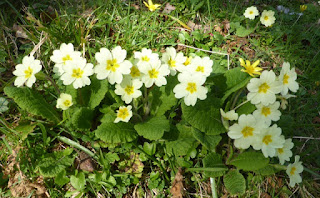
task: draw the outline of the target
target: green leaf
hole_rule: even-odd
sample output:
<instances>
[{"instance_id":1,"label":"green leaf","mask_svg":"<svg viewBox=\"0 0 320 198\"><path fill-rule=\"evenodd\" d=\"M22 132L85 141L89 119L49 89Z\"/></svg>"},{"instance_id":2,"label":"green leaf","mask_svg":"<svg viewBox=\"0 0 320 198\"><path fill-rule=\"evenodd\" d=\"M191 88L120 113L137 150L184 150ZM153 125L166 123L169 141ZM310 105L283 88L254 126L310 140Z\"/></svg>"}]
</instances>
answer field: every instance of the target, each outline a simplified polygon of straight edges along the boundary
<instances>
[{"instance_id":1,"label":"green leaf","mask_svg":"<svg viewBox=\"0 0 320 198\"><path fill-rule=\"evenodd\" d=\"M82 107L83 108L78 108L72 115L72 123L74 126L75 127L79 129L89 129L91 128L91 124L94 116L94 111L88 108Z\"/></svg>"},{"instance_id":2,"label":"green leaf","mask_svg":"<svg viewBox=\"0 0 320 198\"><path fill-rule=\"evenodd\" d=\"M170 126L169 122L166 118L165 116L156 116L158 117L154 117L149 120L145 122L141 123L135 125L134 128L138 133L141 137L142 136L147 139L152 140L156 140L160 139L163 135L165 131L169 131L170 130Z\"/></svg>"},{"instance_id":3,"label":"green leaf","mask_svg":"<svg viewBox=\"0 0 320 198\"><path fill-rule=\"evenodd\" d=\"M245 37L252 33L252 31L253 33L255 29L254 27L252 28L248 28L248 29L242 26L239 26L236 30L236 35L240 37Z\"/></svg>"},{"instance_id":4,"label":"green leaf","mask_svg":"<svg viewBox=\"0 0 320 198\"><path fill-rule=\"evenodd\" d=\"M269 164L269 165L266 166L260 169L254 171L254 172L263 176L267 176L272 175L280 171L281 171L281 169L277 169L276 167Z\"/></svg>"},{"instance_id":5,"label":"green leaf","mask_svg":"<svg viewBox=\"0 0 320 198\"><path fill-rule=\"evenodd\" d=\"M177 124L176 126L179 132L179 134L177 140L173 141L166 141L166 145L167 153L169 154L173 154L176 156L183 156L189 154L193 149L197 147L198 143L197 145L196 141L192 135L192 128L188 126L181 124Z\"/></svg>"},{"instance_id":6,"label":"green leaf","mask_svg":"<svg viewBox=\"0 0 320 198\"><path fill-rule=\"evenodd\" d=\"M227 87L224 95L222 99L222 102L224 102L226 98L234 92L247 85L247 84L250 80L250 78L247 73L239 71L243 68L239 67L236 67L238 68L231 69L227 71L224 75L226 79L226 83Z\"/></svg>"},{"instance_id":7,"label":"green leaf","mask_svg":"<svg viewBox=\"0 0 320 198\"><path fill-rule=\"evenodd\" d=\"M225 132L225 128L223 126L221 122L220 107L220 100L217 98L210 96L205 100L203 101L197 101L196 105L192 107L193 106L186 106L183 102L182 104L182 108L183 118L194 127L205 133L209 135L216 135Z\"/></svg>"},{"instance_id":8,"label":"green leaf","mask_svg":"<svg viewBox=\"0 0 320 198\"><path fill-rule=\"evenodd\" d=\"M87 88L89 88L91 92L90 94L90 98L88 104L89 108L93 109L99 105L104 98L106 93L108 92L108 84L109 86L107 79L103 80L99 80L95 78L93 80L92 78L91 85Z\"/></svg>"},{"instance_id":9,"label":"green leaf","mask_svg":"<svg viewBox=\"0 0 320 198\"><path fill-rule=\"evenodd\" d=\"M70 154L74 151L70 148L65 149L65 150L48 154L44 158L39 161L36 167L36 170L39 170L40 174L45 177L54 177L56 176L67 167L73 164L74 158L75 156Z\"/></svg>"},{"instance_id":10,"label":"green leaf","mask_svg":"<svg viewBox=\"0 0 320 198\"><path fill-rule=\"evenodd\" d=\"M134 126L130 123L119 122L119 123L108 122L104 122L94 131L96 136L97 137L104 141L108 143L121 143L130 142L134 140L137 136L137 134L133 127Z\"/></svg>"},{"instance_id":11,"label":"green leaf","mask_svg":"<svg viewBox=\"0 0 320 198\"><path fill-rule=\"evenodd\" d=\"M58 174L57 175L54 180L56 184L59 184L57 185L62 186L66 184L70 181L68 177L66 175L66 171L65 169L63 170Z\"/></svg>"},{"instance_id":12,"label":"green leaf","mask_svg":"<svg viewBox=\"0 0 320 198\"><path fill-rule=\"evenodd\" d=\"M204 168L213 168L212 170L213 171L205 171L204 174L207 177L219 177L224 175L225 171L226 170L221 170L221 168L226 168L227 171L227 167L222 163L222 158L220 154L214 153L210 153L210 154L206 156L203 160ZM217 168L215 171L214 167L215 168Z\"/></svg>"},{"instance_id":13,"label":"green leaf","mask_svg":"<svg viewBox=\"0 0 320 198\"><path fill-rule=\"evenodd\" d=\"M263 154L259 152L256 152L250 151L248 152L244 152L240 154L236 157L230 161L230 164L236 166L238 169L242 169L246 171L252 171L260 169L268 165L269 161L269 158L265 158Z\"/></svg>"},{"instance_id":14,"label":"green leaf","mask_svg":"<svg viewBox=\"0 0 320 198\"><path fill-rule=\"evenodd\" d=\"M30 133L33 132L36 125L35 124L27 123L19 123L19 124L15 129L15 131L17 131L21 133L20 140L25 140Z\"/></svg>"},{"instance_id":15,"label":"green leaf","mask_svg":"<svg viewBox=\"0 0 320 198\"><path fill-rule=\"evenodd\" d=\"M237 112L239 116L243 114L247 115L252 113L256 108L255 105L254 105L249 102L246 103L237 109L236 112Z\"/></svg>"},{"instance_id":16,"label":"green leaf","mask_svg":"<svg viewBox=\"0 0 320 198\"><path fill-rule=\"evenodd\" d=\"M72 175L70 178L70 182L73 187L78 190L82 190L85 187L86 183L85 176L83 172L79 172L77 176Z\"/></svg>"},{"instance_id":17,"label":"green leaf","mask_svg":"<svg viewBox=\"0 0 320 198\"><path fill-rule=\"evenodd\" d=\"M13 87L6 87L5 86L4 91L8 96L8 97L13 98L20 108L32 114L43 117L52 122L56 123L60 122L60 118L59 115L52 106L52 105L48 104L41 94L29 88L25 87L21 88Z\"/></svg>"},{"instance_id":18,"label":"green leaf","mask_svg":"<svg viewBox=\"0 0 320 198\"><path fill-rule=\"evenodd\" d=\"M155 154L156 150L156 143L154 142L152 143L144 142L143 149L148 155L153 156Z\"/></svg>"},{"instance_id":19,"label":"green leaf","mask_svg":"<svg viewBox=\"0 0 320 198\"><path fill-rule=\"evenodd\" d=\"M195 138L203 145L209 150L213 152L216 150L216 146L218 145L222 138L220 135L207 135L204 133L195 128L192 128L192 132L194 137Z\"/></svg>"},{"instance_id":20,"label":"green leaf","mask_svg":"<svg viewBox=\"0 0 320 198\"><path fill-rule=\"evenodd\" d=\"M155 87L152 91L152 96L153 98L151 108L151 115L159 116L163 115L174 106L177 102L177 100L174 95L173 91L172 91L174 87L178 82L177 78L172 76L171 76L167 78L167 85L165 86L159 87L161 88Z\"/></svg>"},{"instance_id":21,"label":"green leaf","mask_svg":"<svg viewBox=\"0 0 320 198\"><path fill-rule=\"evenodd\" d=\"M224 175L223 179L225 186L227 190L231 195L235 195L237 194L241 195L245 193L246 186L245 181L246 183L244 176L236 170L231 170L225 175Z\"/></svg>"}]
</instances>

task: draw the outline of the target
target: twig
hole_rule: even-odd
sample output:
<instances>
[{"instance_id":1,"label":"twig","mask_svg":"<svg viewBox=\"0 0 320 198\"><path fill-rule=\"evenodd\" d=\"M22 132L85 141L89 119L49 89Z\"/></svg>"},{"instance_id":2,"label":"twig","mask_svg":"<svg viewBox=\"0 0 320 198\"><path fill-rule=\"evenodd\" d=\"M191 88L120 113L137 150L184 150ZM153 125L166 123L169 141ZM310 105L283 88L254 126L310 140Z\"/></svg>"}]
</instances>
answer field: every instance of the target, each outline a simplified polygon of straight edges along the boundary
<instances>
[{"instance_id":1,"label":"twig","mask_svg":"<svg viewBox=\"0 0 320 198\"><path fill-rule=\"evenodd\" d=\"M230 57L228 53L219 52L215 51L206 50L198 48L191 46L186 45L178 43L178 45L189 48L195 49L201 51L207 52L209 53L221 55L227 56L228 66L228 71L230 68Z\"/></svg>"},{"instance_id":2,"label":"twig","mask_svg":"<svg viewBox=\"0 0 320 198\"><path fill-rule=\"evenodd\" d=\"M30 51L30 56L33 56L34 54L41 46L47 39L48 37L47 33L43 33L45 34L44 38L41 39L40 42L36 45L35 46L31 52Z\"/></svg>"},{"instance_id":3,"label":"twig","mask_svg":"<svg viewBox=\"0 0 320 198\"><path fill-rule=\"evenodd\" d=\"M297 139L301 139L314 140L320 140L320 138L309 137L297 136L296 136L291 137Z\"/></svg>"}]
</instances>

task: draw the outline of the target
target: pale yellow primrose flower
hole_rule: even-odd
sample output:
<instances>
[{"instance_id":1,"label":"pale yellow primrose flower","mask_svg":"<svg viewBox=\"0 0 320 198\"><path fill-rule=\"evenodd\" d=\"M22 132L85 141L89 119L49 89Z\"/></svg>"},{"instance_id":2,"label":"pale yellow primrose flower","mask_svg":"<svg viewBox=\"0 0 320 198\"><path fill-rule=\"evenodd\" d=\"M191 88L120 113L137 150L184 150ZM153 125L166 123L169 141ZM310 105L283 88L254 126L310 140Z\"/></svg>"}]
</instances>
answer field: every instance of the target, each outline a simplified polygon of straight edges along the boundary
<instances>
[{"instance_id":1,"label":"pale yellow primrose flower","mask_svg":"<svg viewBox=\"0 0 320 198\"><path fill-rule=\"evenodd\" d=\"M250 19L251 20L252 20L257 16L259 15L259 11L258 10L255 6L250 6L252 7L249 7L245 10L244 15L245 17Z\"/></svg>"},{"instance_id":2,"label":"pale yellow primrose flower","mask_svg":"<svg viewBox=\"0 0 320 198\"><path fill-rule=\"evenodd\" d=\"M285 110L287 106L288 102L288 99L293 97L297 97L295 95L287 94L286 95L280 96L277 97L280 98L281 102L281 106L280 104L281 109Z\"/></svg>"},{"instance_id":3,"label":"pale yellow primrose flower","mask_svg":"<svg viewBox=\"0 0 320 198\"><path fill-rule=\"evenodd\" d=\"M302 12L306 10L307 9L307 5L300 5L300 11Z\"/></svg>"},{"instance_id":4,"label":"pale yellow primrose flower","mask_svg":"<svg viewBox=\"0 0 320 198\"><path fill-rule=\"evenodd\" d=\"M227 111L229 112L224 112L223 109L220 108L220 110L221 116L222 116L224 120L237 120L238 118L238 113L235 112L235 110Z\"/></svg>"},{"instance_id":5,"label":"pale yellow primrose flower","mask_svg":"<svg viewBox=\"0 0 320 198\"><path fill-rule=\"evenodd\" d=\"M282 113L278 110L280 106L280 102L276 101L275 103L268 105L257 104L256 107L258 108L253 112L253 116L257 119L262 120L270 127L271 121L278 121L280 118L281 114Z\"/></svg>"},{"instance_id":6,"label":"pale yellow primrose flower","mask_svg":"<svg viewBox=\"0 0 320 198\"><path fill-rule=\"evenodd\" d=\"M127 104L128 104L135 98L137 98L142 95L141 91L139 89L142 87L143 83L138 79L131 79L131 77L130 76L126 76L121 83L122 84L116 84L115 89L116 87L115 92L117 95L121 95L121 99Z\"/></svg>"},{"instance_id":7,"label":"pale yellow primrose flower","mask_svg":"<svg viewBox=\"0 0 320 198\"><path fill-rule=\"evenodd\" d=\"M63 43L62 43L59 50L55 50L53 51L53 55L49 59L55 63L53 70L53 71L59 75L62 75L64 72L65 74L64 68L66 64L66 62L76 60L74 59L79 59L81 56L81 52L79 51L74 51L74 47L72 43L67 44Z\"/></svg>"},{"instance_id":8,"label":"pale yellow primrose flower","mask_svg":"<svg viewBox=\"0 0 320 198\"><path fill-rule=\"evenodd\" d=\"M145 6L149 8L148 9L152 12L158 9L161 5L162 4L155 4L151 1L153 0L148 0L148 3L144 2Z\"/></svg>"},{"instance_id":9,"label":"pale yellow primrose flower","mask_svg":"<svg viewBox=\"0 0 320 198\"><path fill-rule=\"evenodd\" d=\"M73 105L72 98L72 96L68 94L64 93L61 93L59 98L57 100L56 108L59 108L63 110L67 110L69 107Z\"/></svg>"},{"instance_id":10,"label":"pale yellow primrose flower","mask_svg":"<svg viewBox=\"0 0 320 198\"><path fill-rule=\"evenodd\" d=\"M203 100L207 98L207 94L208 90L206 87L202 86L204 83L206 79L206 77L205 77L199 73L196 73L192 74L188 72L183 72L178 75L178 79L180 83L175 86L173 90L174 93L176 98L184 98L184 103L188 106L192 105L193 107L196 103L198 98L201 100Z\"/></svg>"},{"instance_id":11,"label":"pale yellow primrose flower","mask_svg":"<svg viewBox=\"0 0 320 198\"><path fill-rule=\"evenodd\" d=\"M264 70L263 69L259 67L256 67L259 65L260 61L260 60L255 61L251 66L251 62L248 60L244 61L241 57L239 60L240 61L240 65L244 67L246 69L241 69L242 72L245 72L249 74L250 76L255 77L254 74L261 75L260 71Z\"/></svg>"},{"instance_id":12,"label":"pale yellow primrose flower","mask_svg":"<svg viewBox=\"0 0 320 198\"><path fill-rule=\"evenodd\" d=\"M65 73L62 75L60 79L62 80L64 85L68 85L73 84L73 87L76 89L83 87L87 85L90 85L91 83L89 76L93 75L93 64L89 63L87 63L85 58L80 58L70 61L66 62L66 64L64 68Z\"/></svg>"},{"instance_id":13,"label":"pale yellow primrose flower","mask_svg":"<svg viewBox=\"0 0 320 198\"><path fill-rule=\"evenodd\" d=\"M274 11L270 10L269 11L265 10L264 10L261 15L260 19L261 23L267 27L268 27L274 24L276 19L274 16Z\"/></svg>"},{"instance_id":14,"label":"pale yellow primrose flower","mask_svg":"<svg viewBox=\"0 0 320 198\"><path fill-rule=\"evenodd\" d=\"M297 73L295 72L295 68L290 69L290 63L286 62L284 62L282 66L282 69L279 76L279 80L282 84L282 89L281 93L282 95L286 95L288 94L288 90L293 91L291 92L296 92L299 88L299 86L297 82L296 81L297 77Z\"/></svg>"},{"instance_id":15,"label":"pale yellow primrose flower","mask_svg":"<svg viewBox=\"0 0 320 198\"><path fill-rule=\"evenodd\" d=\"M20 64L16 65L16 70L12 72L17 77L14 82L14 85L18 87L20 87L24 84L29 87L32 87L36 80L35 74L39 72L42 68L42 67L39 60L34 59L34 57L32 56L25 56L22 60L22 64Z\"/></svg>"},{"instance_id":16,"label":"pale yellow primrose flower","mask_svg":"<svg viewBox=\"0 0 320 198\"><path fill-rule=\"evenodd\" d=\"M102 80L108 78L109 83L112 84L118 83L119 84L121 83L123 79L123 75L130 74L132 65L131 61L125 60L127 54L126 50L123 49L119 46L117 46L111 50L111 52L106 48L101 48L100 51L95 54L95 59L97 60L98 64L95 66L94 71L97 75L97 79Z\"/></svg>"},{"instance_id":17,"label":"pale yellow primrose flower","mask_svg":"<svg viewBox=\"0 0 320 198\"><path fill-rule=\"evenodd\" d=\"M137 59L137 63L136 64L140 70L144 68L145 67L147 67L150 63L154 61L159 60L159 55L155 53L153 53L151 49L144 48L140 51L142 52L134 52L134 58Z\"/></svg>"},{"instance_id":18,"label":"pale yellow primrose flower","mask_svg":"<svg viewBox=\"0 0 320 198\"><path fill-rule=\"evenodd\" d=\"M187 59L183 54L182 52L177 53L174 47L167 47L165 53L163 53L162 58L163 59L161 59L164 64L167 64L170 70L170 74L173 76L176 75L177 71L182 72L185 70L185 66L184 63L185 63Z\"/></svg>"},{"instance_id":19,"label":"pale yellow primrose flower","mask_svg":"<svg viewBox=\"0 0 320 198\"><path fill-rule=\"evenodd\" d=\"M210 76L210 75L212 71L213 62L208 56L204 57L195 56L192 60L190 65L186 71L188 71L193 74L194 73L199 73L204 76L206 77Z\"/></svg>"},{"instance_id":20,"label":"pale yellow primrose flower","mask_svg":"<svg viewBox=\"0 0 320 198\"><path fill-rule=\"evenodd\" d=\"M229 129L228 136L232 139L234 139L234 144L236 148L242 149L246 149L250 147L254 142L257 142L257 134L259 134L263 128L267 128L267 125L263 122L258 121L252 114L246 115L242 114L244 115L239 116L238 123L233 124Z\"/></svg>"},{"instance_id":21,"label":"pale yellow primrose flower","mask_svg":"<svg viewBox=\"0 0 320 198\"><path fill-rule=\"evenodd\" d=\"M284 136L281 136L282 131L275 123L274 125L268 128L264 129L262 129L260 134L257 135L257 141L253 142L253 145L252 145L255 150L259 150L261 149L263 154L266 158L269 157L274 157L276 153L276 149L281 148L282 148L285 142Z\"/></svg>"},{"instance_id":22,"label":"pale yellow primrose flower","mask_svg":"<svg viewBox=\"0 0 320 198\"><path fill-rule=\"evenodd\" d=\"M292 157L292 153L291 149L292 149L294 145L291 138L287 139L286 139L284 144L282 148L278 148L276 151L276 156L278 156L279 160L281 165L283 165L285 161L290 161L290 157Z\"/></svg>"},{"instance_id":23,"label":"pale yellow primrose flower","mask_svg":"<svg viewBox=\"0 0 320 198\"><path fill-rule=\"evenodd\" d=\"M169 75L170 71L167 64L162 64L160 60L155 60L145 67L141 69L141 71L144 75L142 77L142 81L145 85L146 88L148 88L152 86L154 84L159 87L167 84L167 80L166 80L165 76Z\"/></svg>"},{"instance_id":24,"label":"pale yellow primrose flower","mask_svg":"<svg viewBox=\"0 0 320 198\"><path fill-rule=\"evenodd\" d=\"M276 100L276 94L280 93L282 88L281 84L278 80L277 82L275 74L273 71L263 71L260 77L261 78L252 78L249 83L248 82L247 88L249 91L247 98L252 104L259 104L261 101L261 104L266 105L273 104Z\"/></svg>"},{"instance_id":25,"label":"pale yellow primrose flower","mask_svg":"<svg viewBox=\"0 0 320 198\"><path fill-rule=\"evenodd\" d=\"M290 179L290 181L289 186L294 187L296 183L300 183L302 180L301 176L299 175L303 170L302 162L298 161L300 160L300 156L295 155L295 162L293 164L289 164L287 167L286 173L287 173Z\"/></svg>"},{"instance_id":26,"label":"pale yellow primrose flower","mask_svg":"<svg viewBox=\"0 0 320 198\"><path fill-rule=\"evenodd\" d=\"M119 121L128 122L132 116L132 106L130 105L126 106L128 107L124 106L120 106L119 109L118 111L117 109L117 116L115 120L114 119L114 123L118 123Z\"/></svg>"}]
</instances>

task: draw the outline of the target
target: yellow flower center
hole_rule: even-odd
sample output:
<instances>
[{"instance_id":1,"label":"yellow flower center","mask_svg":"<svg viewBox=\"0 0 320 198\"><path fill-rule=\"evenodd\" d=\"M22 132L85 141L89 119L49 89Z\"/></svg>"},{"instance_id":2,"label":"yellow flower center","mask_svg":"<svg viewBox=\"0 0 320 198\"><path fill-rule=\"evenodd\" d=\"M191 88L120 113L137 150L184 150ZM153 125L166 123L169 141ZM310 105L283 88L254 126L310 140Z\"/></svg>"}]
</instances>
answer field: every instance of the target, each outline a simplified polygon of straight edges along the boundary
<instances>
[{"instance_id":1,"label":"yellow flower center","mask_svg":"<svg viewBox=\"0 0 320 198\"><path fill-rule=\"evenodd\" d=\"M186 89L188 91L192 94L197 91L197 88L196 83L190 82L189 82Z\"/></svg>"},{"instance_id":2,"label":"yellow flower center","mask_svg":"<svg viewBox=\"0 0 320 198\"><path fill-rule=\"evenodd\" d=\"M296 167L292 167L290 171L290 175L294 175L296 170Z\"/></svg>"},{"instance_id":3,"label":"yellow flower center","mask_svg":"<svg viewBox=\"0 0 320 198\"><path fill-rule=\"evenodd\" d=\"M69 107L71 105L71 101L70 100L66 100L62 103L67 107Z\"/></svg>"},{"instance_id":4,"label":"yellow flower center","mask_svg":"<svg viewBox=\"0 0 320 198\"><path fill-rule=\"evenodd\" d=\"M125 92L129 95L130 95L134 93L134 87L129 85L127 87L126 85Z\"/></svg>"},{"instance_id":5,"label":"yellow flower center","mask_svg":"<svg viewBox=\"0 0 320 198\"><path fill-rule=\"evenodd\" d=\"M249 14L253 14L253 11L250 11Z\"/></svg>"},{"instance_id":6,"label":"yellow flower center","mask_svg":"<svg viewBox=\"0 0 320 198\"><path fill-rule=\"evenodd\" d=\"M267 16L265 16L264 19L266 21L270 18Z\"/></svg>"},{"instance_id":7,"label":"yellow flower center","mask_svg":"<svg viewBox=\"0 0 320 198\"><path fill-rule=\"evenodd\" d=\"M262 113L266 118L270 113L271 115L271 111L269 107L263 107L261 111L261 115Z\"/></svg>"},{"instance_id":8,"label":"yellow flower center","mask_svg":"<svg viewBox=\"0 0 320 198\"><path fill-rule=\"evenodd\" d=\"M253 136L253 134L254 128L250 127L251 126L247 126L243 128L241 132L243 135L243 137L247 138L245 137Z\"/></svg>"},{"instance_id":9,"label":"yellow flower center","mask_svg":"<svg viewBox=\"0 0 320 198\"><path fill-rule=\"evenodd\" d=\"M204 73L204 67L202 66L198 66L196 70L198 72Z\"/></svg>"},{"instance_id":10,"label":"yellow flower center","mask_svg":"<svg viewBox=\"0 0 320 198\"><path fill-rule=\"evenodd\" d=\"M84 72L84 71L79 68L77 69L73 69L72 77L75 78L82 78L82 76Z\"/></svg>"},{"instance_id":11,"label":"yellow flower center","mask_svg":"<svg viewBox=\"0 0 320 198\"><path fill-rule=\"evenodd\" d=\"M27 67L29 68L24 71L25 75L25 79L26 77L27 79L31 77L33 73L33 71L30 67L30 66Z\"/></svg>"},{"instance_id":12,"label":"yellow flower center","mask_svg":"<svg viewBox=\"0 0 320 198\"><path fill-rule=\"evenodd\" d=\"M279 154L282 154L284 152L283 148L279 148L278 151Z\"/></svg>"},{"instance_id":13,"label":"yellow flower center","mask_svg":"<svg viewBox=\"0 0 320 198\"><path fill-rule=\"evenodd\" d=\"M258 92L261 93L267 93L267 92L270 87L267 83L264 83L260 85L259 88Z\"/></svg>"},{"instance_id":14,"label":"yellow flower center","mask_svg":"<svg viewBox=\"0 0 320 198\"><path fill-rule=\"evenodd\" d=\"M157 71L154 67L153 69L148 71L149 76L150 78L154 78L154 79L158 78L159 71Z\"/></svg>"},{"instance_id":15,"label":"yellow flower center","mask_svg":"<svg viewBox=\"0 0 320 198\"><path fill-rule=\"evenodd\" d=\"M122 108L121 110L120 108L117 114L117 117L123 119L124 119L129 116L129 112L127 108Z\"/></svg>"},{"instance_id":16,"label":"yellow flower center","mask_svg":"<svg viewBox=\"0 0 320 198\"><path fill-rule=\"evenodd\" d=\"M184 63L185 66L189 65L191 63L192 57L188 57Z\"/></svg>"},{"instance_id":17,"label":"yellow flower center","mask_svg":"<svg viewBox=\"0 0 320 198\"><path fill-rule=\"evenodd\" d=\"M171 67L175 67L176 65L176 61L171 59L171 57L168 62L168 65Z\"/></svg>"},{"instance_id":18,"label":"yellow flower center","mask_svg":"<svg viewBox=\"0 0 320 198\"><path fill-rule=\"evenodd\" d=\"M289 76L290 75L284 74L283 79L283 84L288 84Z\"/></svg>"},{"instance_id":19,"label":"yellow flower center","mask_svg":"<svg viewBox=\"0 0 320 198\"><path fill-rule=\"evenodd\" d=\"M66 61L71 60L72 60L72 59L68 53L67 55L62 58L64 65Z\"/></svg>"},{"instance_id":20,"label":"yellow flower center","mask_svg":"<svg viewBox=\"0 0 320 198\"><path fill-rule=\"evenodd\" d=\"M272 136L271 135L268 135L264 136L264 137L262 141L263 143L267 145L272 142Z\"/></svg>"},{"instance_id":21,"label":"yellow flower center","mask_svg":"<svg viewBox=\"0 0 320 198\"><path fill-rule=\"evenodd\" d=\"M135 66L134 65L131 69L130 75L134 78L137 77L141 76L140 75L140 73L139 69Z\"/></svg>"},{"instance_id":22,"label":"yellow flower center","mask_svg":"<svg viewBox=\"0 0 320 198\"><path fill-rule=\"evenodd\" d=\"M142 62L143 61L149 62L150 58L147 56L143 56L142 58Z\"/></svg>"},{"instance_id":23,"label":"yellow flower center","mask_svg":"<svg viewBox=\"0 0 320 198\"><path fill-rule=\"evenodd\" d=\"M106 70L112 70L110 71L115 72L117 68L119 68L120 65L117 63L117 59L113 59L111 60L107 60L107 65Z\"/></svg>"}]
</instances>

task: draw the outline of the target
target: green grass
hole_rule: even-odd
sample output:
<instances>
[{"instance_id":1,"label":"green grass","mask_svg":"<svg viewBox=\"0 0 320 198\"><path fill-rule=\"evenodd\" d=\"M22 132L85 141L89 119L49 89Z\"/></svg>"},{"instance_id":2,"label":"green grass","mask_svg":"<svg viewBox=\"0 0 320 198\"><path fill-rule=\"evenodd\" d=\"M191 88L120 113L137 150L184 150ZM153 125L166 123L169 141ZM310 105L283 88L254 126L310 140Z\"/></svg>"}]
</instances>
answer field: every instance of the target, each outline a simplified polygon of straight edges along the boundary
<instances>
[{"instance_id":1,"label":"green grass","mask_svg":"<svg viewBox=\"0 0 320 198\"><path fill-rule=\"evenodd\" d=\"M280 185L279 177L285 185L285 173L276 177L262 177L255 175L248 175L247 186L252 193L248 192L244 197L256 197L263 192L273 197L289 196L294 192L293 197L319 197L319 175L311 173L319 173L320 161L319 138L320 126L320 121L314 121L320 117L320 91L320 68L319 64L320 58L320 27L318 23L320 6L309 3L308 8L296 23L297 15L289 15L275 11L277 5L285 5L293 11L299 12L299 3L291 1L255 1L255 5L260 9L273 9L276 13L276 24L270 29L260 25L253 34L240 40L233 34L227 34L222 38L216 35L212 37L209 33L214 33L213 28L217 25L223 28L221 24L225 19L231 22L239 20L246 7L253 5L244 3L240 1L198 1L185 0L169 2L177 8L169 14L185 23L189 21L209 27L211 31L204 33L200 30L192 33L192 41L185 41L185 44L204 49L209 49L225 52L230 49L231 68L239 66L238 57L245 57L252 61L260 59L265 68L280 71L280 66L284 60L289 62L298 69L300 89L296 92L297 97L290 99L288 108L284 112L279 124L283 130L283 134L288 138L292 138L295 145L293 153L300 155L304 165L308 170L303 172L303 183L297 189L285 186L273 189L264 187L271 184ZM12 73L14 66L21 62L21 59L32 51L35 45L45 38L44 42L35 53L36 58L41 56L45 73L52 74L52 63L49 58L53 51L59 47L61 43L72 43L80 52L85 48L87 61L95 64L94 54L102 47L111 48L118 45L127 50L129 55L145 47L159 52L168 46L176 46L181 34L181 26L179 22L159 12L149 12L144 6L142 1L113 1L109 3L102 1L75 1L53 1L24 1L25 10L20 2L3 1L0 5L0 22L0 96L3 96L2 88L13 78ZM31 132L25 140L19 140L20 134L12 128L22 122L34 122L37 118L31 118L27 112L17 110L12 100L9 105L10 110L0 115L7 121L1 119L0 128L1 140L0 149L1 170L5 167L12 152L18 146L22 148L18 156L21 171L33 182L39 178L34 162L47 153L63 149L66 145L54 139L50 141L50 145L44 145L42 131L38 128ZM130 194L136 189L142 197L145 192L151 195L169 195L170 182L155 176L160 169L131 143L118 147L108 147L108 151L115 159L110 166L114 168L123 166L130 160L130 150L139 153L145 169L149 171L142 174L140 186L133 175L125 174L125 168L121 169L114 178L123 182L115 188L106 188L99 186L94 182L88 180L86 191L92 196L100 193L111 196L119 197L124 194ZM208 180L197 173L185 173L185 183L188 197L200 197L200 194L211 196ZM42 183L51 197L61 197L70 189L70 184L63 187L56 184L53 179L44 179ZM154 156L163 164L172 169L169 179L173 180L177 166L186 162L182 158L180 164L173 163L165 153L158 153ZM19 26L28 38L18 38L13 27L14 24ZM50 101L54 100L54 91L39 86ZM226 57L213 55L211 57L220 65L226 65ZM7 188L0 179L0 196L9 197ZM90 144L92 133L84 137L76 137L83 142ZM223 193L222 180L217 180L219 198ZM146 184L160 188L159 192L152 192ZM77 171L73 164L66 172L73 174ZM194 165L200 167L199 161L195 158ZM196 50L180 48L188 53ZM242 40L250 50L243 48ZM238 45L229 45L227 41L234 42ZM48 11L49 4L55 11ZM65 133L70 137L74 137L72 133ZM255 55L248 55L252 50ZM139 5L139 9L135 9L135 5ZM50 133L48 137L55 138ZM164 8L165 2L161 1Z\"/></svg>"}]
</instances>

